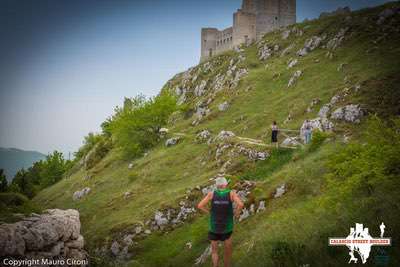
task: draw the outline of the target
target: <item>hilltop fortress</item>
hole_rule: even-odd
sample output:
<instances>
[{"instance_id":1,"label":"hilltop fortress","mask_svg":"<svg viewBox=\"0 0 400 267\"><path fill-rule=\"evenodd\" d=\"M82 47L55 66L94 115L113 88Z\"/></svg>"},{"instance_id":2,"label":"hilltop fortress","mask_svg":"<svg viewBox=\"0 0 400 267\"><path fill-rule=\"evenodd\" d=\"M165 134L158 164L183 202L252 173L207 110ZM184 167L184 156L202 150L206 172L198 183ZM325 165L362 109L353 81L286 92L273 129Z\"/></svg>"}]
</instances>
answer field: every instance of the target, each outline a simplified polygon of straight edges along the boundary
<instances>
[{"instance_id":1,"label":"hilltop fortress","mask_svg":"<svg viewBox=\"0 0 400 267\"><path fill-rule=\"evenodd\" d=\"M262 38L265 33L272 31L278 28L287 26L296 23L296 0L243 0L242 7L233 14L233 26L220 31L215 28L202 28L201 33L201 62L212 56L237 47L242 44L249 44Z\"/></svg>"}]
</instances>

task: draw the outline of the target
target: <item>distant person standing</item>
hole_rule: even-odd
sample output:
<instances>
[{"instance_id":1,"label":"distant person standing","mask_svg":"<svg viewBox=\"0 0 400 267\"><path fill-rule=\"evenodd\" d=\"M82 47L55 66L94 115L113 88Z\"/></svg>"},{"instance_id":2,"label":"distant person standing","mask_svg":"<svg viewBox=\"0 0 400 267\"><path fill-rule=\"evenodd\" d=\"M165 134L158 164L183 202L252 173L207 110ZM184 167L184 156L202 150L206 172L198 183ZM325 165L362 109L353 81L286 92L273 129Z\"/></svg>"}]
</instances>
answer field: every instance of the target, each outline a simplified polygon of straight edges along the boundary
<instances>
[{"instance_id":1,"label":"distant person standing","mask_svg":"<svg viewBox=\"0 0 400 267\"><path fill-rule=\"evenodd\" d=\"M305 124L304 135L305 144L309 144L311 140L312 136L312 129L310 121L307 119Z\"/></svg>"},{"instance_id":2,"label":"distant person standing","mask_svg":"<svg viewBox=\"0 0 400 267\"><path fill-rule=\"evenodd\" d=\"M273 121L273 123L271 127L272 130L271 139L272 144L276 144L275 145L277 149L279 145L278 142L278 135L279 129L277 124L276 121Z\"/></svg>"}]
</instances>

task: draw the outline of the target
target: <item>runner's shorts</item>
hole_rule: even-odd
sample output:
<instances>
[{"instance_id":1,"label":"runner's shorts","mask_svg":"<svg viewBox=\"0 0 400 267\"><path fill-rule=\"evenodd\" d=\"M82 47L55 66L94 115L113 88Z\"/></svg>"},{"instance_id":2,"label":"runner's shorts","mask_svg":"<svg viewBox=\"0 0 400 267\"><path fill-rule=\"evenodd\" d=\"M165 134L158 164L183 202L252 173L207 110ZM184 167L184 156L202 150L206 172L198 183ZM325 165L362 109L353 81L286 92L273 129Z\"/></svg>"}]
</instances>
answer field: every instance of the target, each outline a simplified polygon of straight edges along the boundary
<instances>
[{"instance_id":1,"label":"runner's shorts","mask_svg":"<svg viewBox=\"0 0 400 267\"><path fill-rule=\"evenodd\" d=\"M229 239L232 234L232 232L225 233L219 234L221 233L217 233L209 232L208 235L208 239L214 241L224 241L228 239Z\"/></svg>"}]
</instances>

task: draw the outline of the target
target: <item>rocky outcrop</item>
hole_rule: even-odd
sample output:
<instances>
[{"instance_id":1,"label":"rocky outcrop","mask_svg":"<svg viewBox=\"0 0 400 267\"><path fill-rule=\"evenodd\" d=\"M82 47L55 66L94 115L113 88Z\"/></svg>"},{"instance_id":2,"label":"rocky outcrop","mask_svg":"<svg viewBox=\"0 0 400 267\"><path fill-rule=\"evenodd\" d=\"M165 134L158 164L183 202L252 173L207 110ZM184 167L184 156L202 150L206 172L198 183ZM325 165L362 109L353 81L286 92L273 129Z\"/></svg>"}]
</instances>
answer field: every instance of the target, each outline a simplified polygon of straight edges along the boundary
<instances>
[{"instance_id":1,"label":"rocky outcrop","mask_svg":"<svg viewBox=\"0 0 400 267\"><path fill-rule=\"evenodd\" d=\"M80 263L76 266L84 266L88 264L88 255L84 248L84 239L80 232L80 227L79 212L75 210L65 210L54 209L46 210L42 215L34 214L29 217L25 218L21 221L11 224L0 224L0 257L16 258L23 259L39 259L60 260L58 266L67 266L66 261L64 265L61 260L73 259ZM40 263L35 266L45 266Z\"/></svg>"},{"instance_id":2,"label":"rocky outcrop","mask_svg":"<svg viewBox=\"0 0 400 267\"><path fill-rule=\"evenodd\" d=\"M364 111L359 107L361 106L352 104L337 109L332 113L331 118L338 120L343 120L347 122L354 123L360 123L360 119L364 116Z\"/></svg>"},{"instance_id":3,"label":"rocky outcrop","mask_svg":"<svg viewBox=\"0 0 400 267\"><path fill-rule=\"evenodd\" d=\"M306 41L304 47L297 52L297 55L300 56L306 56L306 55L320 46L322 42L326 37L327 36L318 37L320 36L314 36L307 40Z\"/></svg>"}]
</instances>

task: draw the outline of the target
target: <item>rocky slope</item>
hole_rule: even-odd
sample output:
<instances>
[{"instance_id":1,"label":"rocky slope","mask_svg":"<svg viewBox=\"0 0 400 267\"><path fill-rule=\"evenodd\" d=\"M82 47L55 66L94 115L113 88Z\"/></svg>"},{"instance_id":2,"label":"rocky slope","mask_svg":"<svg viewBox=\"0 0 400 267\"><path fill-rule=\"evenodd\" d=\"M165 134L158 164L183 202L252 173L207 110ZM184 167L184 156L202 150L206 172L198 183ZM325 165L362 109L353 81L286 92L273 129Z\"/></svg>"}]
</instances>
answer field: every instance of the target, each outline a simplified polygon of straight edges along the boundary
<instances>
[{"instance_id":1,"label":"rocky slope","mask_svg":"<svg viewBox=\"0 0 400 267\"><path fill-rule=\"evenodd\" d=\"M239 192L246 204L236 227L234 259L238 266L258 266L261 261L263 265L299 266L324 262L328 266L340 266L346 260L347 251L329 252L326 247L327 238L332 235L345 234L353 221L348 202L343 198L335 202L326 197L337 190L328 186L331 182L328 163L349 142L363 142L361 135L372 113L398 115L397 104L399 99L394 96L385 97L398 83L398 60L400 55L399 6L397 2L375 8L329 16L301 23L268 34L259 42L213 58L172 78L162 89L176 95L184 111L175 112L159 134L165 140L141 158L130 161L122 160L118 150L114 149L88 172L83 167L70 177L43 191L35 198L35 202L47 207L74 208L80 210L84 234L92 255L105 260L98 265L109 264L135 266L183 266L208 263L207 218L196 211L195 206L198 200L212 188L214 178L223 175L230 179L230 185ZM269 143L270 125L275 119L283 130L279 138L281 149L275 150ZM385 219L385 223L394 229L396 225L393 212L363 216L366 224L375 225L377 217ZM305 145L303 138L306 118L316 134L314 144ZM373 102L371 95L378 90L382 101ZM380 201L376 209L389 211L384 201ZM391 196L393 192L387 190L384 195Z\"/></svg>"}]
</instances>

